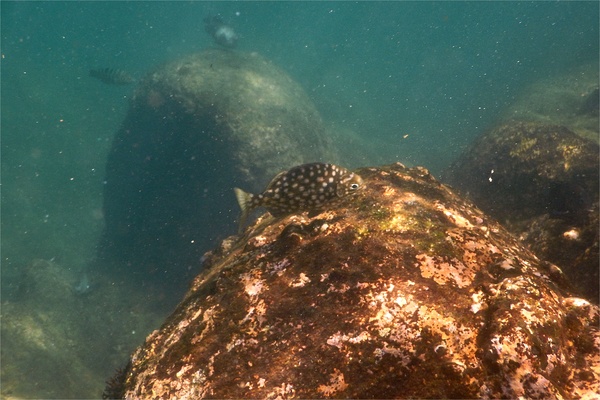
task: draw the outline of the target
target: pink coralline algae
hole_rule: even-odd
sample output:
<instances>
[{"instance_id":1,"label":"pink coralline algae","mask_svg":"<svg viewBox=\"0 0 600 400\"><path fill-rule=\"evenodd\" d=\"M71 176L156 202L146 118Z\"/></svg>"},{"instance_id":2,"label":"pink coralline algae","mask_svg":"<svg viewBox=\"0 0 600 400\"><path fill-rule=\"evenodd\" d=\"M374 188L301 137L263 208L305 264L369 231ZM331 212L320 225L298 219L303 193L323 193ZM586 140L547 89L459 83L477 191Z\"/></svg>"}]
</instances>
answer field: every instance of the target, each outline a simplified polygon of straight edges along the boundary
<instances>
[{"instance_id":1,"label":"pink coralline algae","mask_svg":"<svg viewBox=\"0 0 600 400\"><path fill-rule=\"evenodd\" d=\"M537 258L495 222L433 178L424 168L407 169L398 164L387 167L360 169L366 188L349 203L343 203L311 218L305 213L272 220L260 219L241 236L227 240L207 258L206 270L196 278L189 292L171 317L133 355L125 376L125 398L181 399L212 398L544 398L598 398L600 361L597 306L571 295L560 268Z\"/></svg>"}]
</instances>

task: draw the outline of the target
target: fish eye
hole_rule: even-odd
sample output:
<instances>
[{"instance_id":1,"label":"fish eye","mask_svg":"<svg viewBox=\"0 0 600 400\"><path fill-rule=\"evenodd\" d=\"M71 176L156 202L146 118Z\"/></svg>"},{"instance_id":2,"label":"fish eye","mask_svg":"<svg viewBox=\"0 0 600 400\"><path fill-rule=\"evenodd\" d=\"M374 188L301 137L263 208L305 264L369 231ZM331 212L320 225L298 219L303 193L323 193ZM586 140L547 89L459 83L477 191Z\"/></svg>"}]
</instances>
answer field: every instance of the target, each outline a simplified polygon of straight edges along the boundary
<instances>
[{"instance_id":1,"label":"fish eye","mask_svg":"<svg viewBox=\"0 0 600 400\"><path fill-rule=\"evenodd\" d=\"M353 190L355 190L359 188L359 185L356 183L354 183L350 185L350 188Z\"/></svg>"}]
</instances>

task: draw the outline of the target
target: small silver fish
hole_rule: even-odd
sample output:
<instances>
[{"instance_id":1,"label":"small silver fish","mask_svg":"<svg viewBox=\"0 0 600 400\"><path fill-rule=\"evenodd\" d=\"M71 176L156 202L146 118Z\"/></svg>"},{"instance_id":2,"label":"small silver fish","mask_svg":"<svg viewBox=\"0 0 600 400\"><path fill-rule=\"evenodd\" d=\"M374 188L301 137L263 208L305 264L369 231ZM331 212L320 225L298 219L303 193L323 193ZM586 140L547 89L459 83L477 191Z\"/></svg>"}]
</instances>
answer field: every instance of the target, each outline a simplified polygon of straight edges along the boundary
<instances>
[{"instance_id":1,"label":"small silver fish","mask_svg":"<svg viewBox=\"0 0 600 400\"><path fill-rule=\"evenodd\" d=\"M234 188L235 195L242 212L240 219L240 231L243 226L250 211L258 207L265 207L273 216L278 217L301 211L310 211L319 210L337 203L347 196L355 193L364 186L362 178L358 175L344 168L328 163L311 163L294 167L275 176L261 194L254 194L248 193L238 188Z\"/></svg>"},{"instance_id":2,"label":"small silver fish","mask_svg":"<svg viewBox=\"0 0 600 400\"><path fill-rule=\"evenodd\" d=\"M98 79L106 84L117 85L125 85L133 83L135 80L131 75L124 71L119 69L111 68L103 68L101 69L94 69L90 70L89 75L94 78Z\"/></svg>"},{"instance_id":3,"label":"small silver fish","mask_svg":"<svg viewBox=\"0 0 600 400\"><path fill-rule=\"evenodd\" d=\"M228 48L235 48L237 44L239 37L233 28L225 23L220 15L215 15L204 18L205 30L207 33L211 35L216 44Z\"/></svg>"},{"instance_id":4,"label":"small silver fish","mask_svg":"<svg viewBox=\"0 0 600 400\"><path fill-rule=\"evenodd\" d=\"M88 293L91 289L91 285L88 277L87 272L84 271L81 276L78 283L74 286L74 289L77 294L84 294Z\"/></svg>"}]
</instances>

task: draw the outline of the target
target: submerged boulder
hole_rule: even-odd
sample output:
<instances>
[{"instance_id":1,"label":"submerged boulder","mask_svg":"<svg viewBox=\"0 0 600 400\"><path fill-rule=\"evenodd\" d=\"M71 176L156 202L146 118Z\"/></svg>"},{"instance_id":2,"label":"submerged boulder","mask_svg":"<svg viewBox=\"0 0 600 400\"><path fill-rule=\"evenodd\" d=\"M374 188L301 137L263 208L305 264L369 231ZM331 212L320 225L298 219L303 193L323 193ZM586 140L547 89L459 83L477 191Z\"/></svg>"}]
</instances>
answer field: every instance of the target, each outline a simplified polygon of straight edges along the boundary
<instances>
[{"instance_id":1,"label":"submerged boulder","mask_svg":"<svg viewBox=\"0 0 600 400\"><path fill-rule=\"evenodd\" d=\"M77 323L83 318L77 300L77 294L70 283L67 271L52 261L38 259L23 268L17 296L11 301L4 301L2 305L2 322L0 332L2 339L0 376L2 383L2 398L59 398L67 396L80 397L94 397L99 392L80 387L79 382L93 376L93 371L84 361L82 355L85 351L78 339L85 327Z\"/></svg>"},{"instance_id":2,"label":"submerged boulder","mask_svg":"<svg viewBox=\"0 0 600 400\"><path fill-rule=\"evenodd\" d=\"M561 125L580 136L598 143L600 123L599 116L599 72L597 62L577 66L561 74L545 77L525 87L499 119L504 120L514 120L536 122L540 124Z\"/></svg>"},{"instance_id":3,"label":"submerged boulder","mask_svg":"<svg viewBox=\"0 0 600 400\"><path fill-rule=\"evenodd\" d=\"M105 395L129 398L356 398L524 398L584 397L598 392L598 307L570 295L561 269L537 258L501 226L433 178L424 168L407 169L398 163L389 167L358 170L367 187L350 201L311 217L305 213L280 218L264 217L248 228L243 237L230 237L205 258L206 268L195 280L186 296L160 329L153 332L131 358L128 368L112 380Z\"/></svg>"},{"instance_id":4,"label":"submerged boulder","mask_svg":"<svg viewBox=\"0 0 600 400\"><path fill-rule=\"evenodd\" d=\"M14 283L19 285L16 294L8 300L3 297L0 333L2 339L0 373L1 388L0 399L47 398L99 398L102 392L104 378L143 338L167 314L160 306L160 302L147 297L144 288L123 288L95 274L74 279L69 268L50 260L37 259L22 268L22 275Z\"/></svg>"},{"instance_id":5,"label":"submerged boulder","mask_svg":"<svg viewBox=\"0 0 600 400\"><path fill-rule=\"evenodd\" d=\"M472 199L483 211L504 223L512 233L520 237L538 256L560 266L581 294L597 302L599 295L598 211L599 189L599 148L597 143L580 137L563 126L549 125L533 122L519 122L512 121L503 124L477 139L452 166L444 179Z\"/></svg>"},{"instance_id":6,"label":"submerged boulder","mask_svg":"<svg viewBox=\"0 0 600 400\"><path fill-rule=\"evenodd\" d=\"M107 164L104 200L105 231L100 246L100 258L116 260L119 269L137 275L137 279L176 280L185 284L197 271L190 270L218 236L222 238L234 231L238 209L232 190L234 185L249 190L259 190L279 171L300 163L335 159L318 113L302 88L280 69L256 53L237 52L220 49L210 49L169 63L146 76L136 90L129 110L121 127L114 140Z\"/></svg>"}]
</instances>

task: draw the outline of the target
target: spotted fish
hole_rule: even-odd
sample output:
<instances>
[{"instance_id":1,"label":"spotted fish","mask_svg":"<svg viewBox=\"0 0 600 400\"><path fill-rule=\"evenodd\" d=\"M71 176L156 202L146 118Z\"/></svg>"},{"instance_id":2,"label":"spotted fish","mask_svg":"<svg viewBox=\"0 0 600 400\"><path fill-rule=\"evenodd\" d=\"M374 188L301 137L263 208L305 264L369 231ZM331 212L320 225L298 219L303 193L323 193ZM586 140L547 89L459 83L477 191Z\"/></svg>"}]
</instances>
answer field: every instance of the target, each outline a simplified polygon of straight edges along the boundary
<instances>
[{"instance_id":1,"label":"spotted fish","mask_svg":"<svg viewBox=\"0 0 600 400\"><path fill-rule=\"evenodd\" d=\"M106 84L117 85L125 85L133 83L134 79L131 75L124 71L119 69L111 68L104 68L100 69L93 69L89 71L90 76L99 80Z\"/></svg>"},{"instance_id":2,"label":"spotted fish","mask_svg":"<svg viewBox=\"0 0 600 400\"><path fill-rule=\"evenodd\" d=\"M364 186L360 176L341 167L327 163L311 163L294 167L275 176L262 194L250 194L238 188L233 188L242 213L240 219L240 229L242 228L250 211L258 207L265 207L273 216L278 217L301 211L310 211L319 210L336 203L347 196L355 193Z\"/></svg>"}]
</instances>

